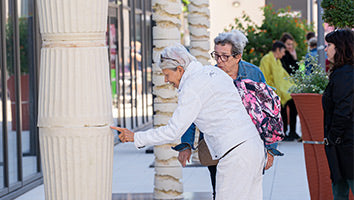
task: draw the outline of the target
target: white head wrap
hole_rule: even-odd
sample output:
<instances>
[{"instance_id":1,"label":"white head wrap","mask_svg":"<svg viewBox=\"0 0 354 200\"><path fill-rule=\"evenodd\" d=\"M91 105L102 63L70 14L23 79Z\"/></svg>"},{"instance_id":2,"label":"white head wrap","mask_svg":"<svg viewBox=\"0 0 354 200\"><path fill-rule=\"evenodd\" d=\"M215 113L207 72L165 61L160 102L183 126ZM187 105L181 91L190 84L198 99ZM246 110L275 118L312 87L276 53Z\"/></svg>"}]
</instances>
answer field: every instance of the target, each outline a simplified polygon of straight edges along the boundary
<instances>
[{"instance_id":1,"label":"white head wrap","mask_svg":"<svg viewBox=\"0 0 354 200\"><path fill-rule=\"evenodd\" d=\"M178 67L176 66L181 66L185 70L192 61L196 61L196 58L190 54L184 46L178 43L176 43L172 45L167 47L161 52L159 62L158 64L161 69L173 69Z\"/></svg>"}]
</instances>

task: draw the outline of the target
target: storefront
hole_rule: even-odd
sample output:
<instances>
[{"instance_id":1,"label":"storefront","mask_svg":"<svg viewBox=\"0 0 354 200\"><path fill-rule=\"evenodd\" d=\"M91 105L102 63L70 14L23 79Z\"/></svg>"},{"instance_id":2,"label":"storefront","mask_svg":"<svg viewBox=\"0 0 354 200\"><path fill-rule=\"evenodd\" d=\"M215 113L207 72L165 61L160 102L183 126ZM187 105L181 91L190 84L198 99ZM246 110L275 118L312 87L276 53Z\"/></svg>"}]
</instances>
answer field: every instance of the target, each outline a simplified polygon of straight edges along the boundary
<instances>
[{"instance_id":1,"label":"storefront","mask_svg":"<svg viewBox=\"0 0 354 200\"><path fill-rule=\"evenodd\" d=\"M0 66L1 125L0 150L0 199L12 199L43 183L39 149L37 121L38 76L40 63L40 50L41 42L38 18L35 4L35 0L2 0L0 4ZM137 0L125 0L121 1L109 0L109 14L107 26L107 44L110 57L111 80L113 103L113 115L117 124L131 129L139 129L151 124L152 118L152 103L151 62L152 45L151 28L151 1Z\"/></svg>"}]
</instances>

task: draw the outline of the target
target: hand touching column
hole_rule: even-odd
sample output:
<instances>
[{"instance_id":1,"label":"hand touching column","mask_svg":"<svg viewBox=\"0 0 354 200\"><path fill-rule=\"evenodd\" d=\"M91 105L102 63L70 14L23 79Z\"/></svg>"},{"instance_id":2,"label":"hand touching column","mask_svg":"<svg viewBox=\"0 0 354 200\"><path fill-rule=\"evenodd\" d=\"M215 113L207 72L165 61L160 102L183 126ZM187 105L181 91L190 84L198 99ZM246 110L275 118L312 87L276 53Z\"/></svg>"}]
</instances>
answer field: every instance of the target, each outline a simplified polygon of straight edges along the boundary
<instances>
[{"instance_id":1,"label":"hand touching column","mask_svg":"<svg viewBox=\"0 0 354 200\"><path fill-rule=\"evenodd\" d=\"M134 132L131 131L126 128L123 128L111 126L109 127L120 132L119 136L118 134L120 140L124 143L127 142L134 142Z\"/></svg>"}]
</instances>

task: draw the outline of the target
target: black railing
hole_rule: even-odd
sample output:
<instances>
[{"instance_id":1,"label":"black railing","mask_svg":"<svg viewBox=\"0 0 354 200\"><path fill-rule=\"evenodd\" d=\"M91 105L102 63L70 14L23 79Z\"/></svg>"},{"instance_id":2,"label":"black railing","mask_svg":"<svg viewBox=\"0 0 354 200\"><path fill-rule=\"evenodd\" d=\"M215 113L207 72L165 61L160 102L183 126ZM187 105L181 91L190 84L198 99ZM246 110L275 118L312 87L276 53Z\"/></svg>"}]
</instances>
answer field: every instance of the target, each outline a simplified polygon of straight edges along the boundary
<instances>
[{"instance_id":1,"label":"black railing","mask_svg":"<svg viewBox=\"0 0 354 200\"><path fill-rule=\"evenodd\" d=\"M39 57L39 44L40 38L38 29L37 14L34 1L28 1L25 5L21 5L22 9L27 9L27 15L18 10L20 1L14 1L6 0L0 2L0 41L1 51L0 55L1 73L1 105L2 111L1 147L0 172L4 176L0 176L0 199L12 199L30 189L37 186L43 182L42 178L38 142L38 129L36 128L37 110L38 81ZM32 167L34 170L28 170L27 167Z\"/></svg>"},{"instance_id":2,"label":"black railing","mask_svg":"<svg viewBox=\"0 0 354 200\"><path fill-rule=\"evenodd\" d=\"M110 68L111 72L115 72L114 80L115 82L112 92L116 122L118 126L125 127L136 130L152 123L152 90L151 69L151 62L147 61L152 58L151 35L151 25L147 25L147 18L151 19L151 12L147 5L151 5L151 2L140 0L129 0L117 5L112 3L109 4L109 22L107 35L111 38L108 39L109 48Z\"/></svg>"}]
</instances>

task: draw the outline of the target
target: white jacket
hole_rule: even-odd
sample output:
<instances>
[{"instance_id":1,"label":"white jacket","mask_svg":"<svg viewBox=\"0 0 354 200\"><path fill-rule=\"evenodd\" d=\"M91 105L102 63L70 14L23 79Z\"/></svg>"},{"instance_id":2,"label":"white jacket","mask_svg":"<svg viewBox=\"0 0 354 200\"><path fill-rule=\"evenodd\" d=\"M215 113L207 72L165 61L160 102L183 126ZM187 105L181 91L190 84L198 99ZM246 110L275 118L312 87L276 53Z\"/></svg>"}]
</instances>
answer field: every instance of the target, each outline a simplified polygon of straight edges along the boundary
<instances>
[{"instance_id":1,"label":"white jacket","mask_svg":"<svg viewBox=\"0 0 354 200\"><path fill-rule=\"evenodd\" d=\"M192 62L187 68L182 77L178 90L178 105L167 125L162 127L141 132L136 132L134 136L135 146L138 148L148 145L158 145L172 142L181 137L191 124L194 122L200 131L204 133L204 137L213 159L218 159L223 156L226 152L236 145L252 137L260 136L249 116L242 103L237 89L234 85L232 78L219 68L212 66L203 66L198 62Z\"/></svg>"}]
</instances>

